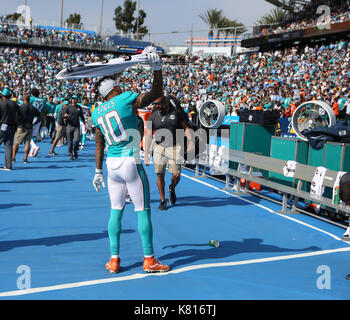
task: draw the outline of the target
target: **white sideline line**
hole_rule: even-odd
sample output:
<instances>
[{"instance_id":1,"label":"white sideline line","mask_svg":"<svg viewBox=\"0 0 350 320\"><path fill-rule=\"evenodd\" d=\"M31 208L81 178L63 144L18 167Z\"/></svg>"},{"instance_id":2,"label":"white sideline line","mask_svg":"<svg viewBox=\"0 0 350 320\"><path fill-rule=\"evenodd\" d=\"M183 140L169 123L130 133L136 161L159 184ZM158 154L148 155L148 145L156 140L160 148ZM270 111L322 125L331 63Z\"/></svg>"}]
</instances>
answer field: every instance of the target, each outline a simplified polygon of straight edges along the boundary
<instances>
[{"instance_id":1,"label":"white sideline line","mask_svg":"<svg viewBox=\"0 0 350 320\"><path fill-rule=\"evenodd\" d=\"M295 222L303 225L315 230L323 233L331 237L336 240L341 241L348 244L349 246L349 243L343 240L337 236L326 231L306 223L293 218L287 215L280 214L269 208L257 203L226 191L214 186L210 184L192 177L187 175L183 173L181 173L181 175L189 179L197 182L207 186L224 193L231 196L239 199L248 203L252 204L277 215L286 219L288 219Z\"/></svg>"},{"instance_id":2,"label":"white sideline line","mask_svg":"<svg viewBox=\"0 0 350 320\"><path fill-rule=\"evenodd\" d=\"M0 293L0 297L7 297L20 296L24 295L59 290L76 288L95 285L119 282L140 279L152 276L165 276L171 274L177 274L190 271L208 268L219 267L239 266L258 263L262 263L286 260L294 259L317 256L335 253L350 251L350 246L345 248L331 249L312 252L289 255L278 256L263 258L229 262L194 265L172 270L166 273L146 273L142 274L138 273L132 275L120 277L106 278L102 279L78 282L58 285L11 291Z\"/></svg>"},{"instance_id":3,"label":"white sideline line","mask_svg":"<svg viewBox=\"0 0 350 320\"><path fill-rule=\"evenodd\" d=\"M71 283L58 285L11 291L0 293L0 297L10 297L59 290L76 288L95 285L140 279L152 276L165 276L171 274L177 274L189 271L217 267L224 267L245 265L257 263L262 263L309 257L329 254L333 253L346 252L350 251L350 247L336 249L324 250L307 253L279 256L230 262L216 263L194 265L172 270L166 273L153 273L155 274L145 273L142 274L138 273L127 276L112 278L108 278ZM215 186L182 173L181 175L189 179L197 182L236 198L259 207L270 212L308 227L326 234L335 239L342 241L340 238L323 230L288 216L276 212L269 208L252 201L230 193Z\"/></svg>"}]
</instances>

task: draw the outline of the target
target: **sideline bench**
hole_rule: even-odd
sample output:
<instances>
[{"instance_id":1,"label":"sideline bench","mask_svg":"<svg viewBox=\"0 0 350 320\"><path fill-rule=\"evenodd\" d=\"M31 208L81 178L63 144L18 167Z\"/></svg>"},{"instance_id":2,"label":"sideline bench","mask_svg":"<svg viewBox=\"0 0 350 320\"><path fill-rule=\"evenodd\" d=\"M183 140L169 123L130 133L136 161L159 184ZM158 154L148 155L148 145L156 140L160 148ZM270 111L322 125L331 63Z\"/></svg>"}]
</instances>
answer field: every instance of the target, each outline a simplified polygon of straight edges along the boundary
<instances>
[{"instance_id":1,"label":"sideline bench","mask_svg":"<svg viewBox=\"0 0 350 320\"><path fill-rule=\"evenodd\" d=\"M206 152L200 155L200 158L195 161L195 178L201 178L206 176L205 169L214 170L219 174L226 176L226 181L225 190L234 192L237 194L247 193L241 190L241 179L245 179L249 182L253 182L282 193L282 208L278 213L295 213L299 199L303 199L330 208L346 217L350 217L350 206L333 203L332 199L322 196L316 196L307 191L303 190L304 183L311 183L314 177L317 167L296 163L293 178L296 182L291 187L262 177L257 177L253 172L257 170L263 170L284 175L284 169L287 165L288 161L273 158L252 153L234 150L224 147L213 148L211 145L207 145ZM327 169L321 186L326 187L333 188L337 178L338 172ZM229 161L238 163L237 171L223 165L224 162L228 163ZM288 208L288 199L289 195L294 197L293 203L290 210ZM242 166L249 166L248 172L241 172ZM230 188L230 182L233 177L235 183ZM199 167L203 167L202 173ZM214 162L209 160L215 158Z\"/></svg>"}]
</instances>

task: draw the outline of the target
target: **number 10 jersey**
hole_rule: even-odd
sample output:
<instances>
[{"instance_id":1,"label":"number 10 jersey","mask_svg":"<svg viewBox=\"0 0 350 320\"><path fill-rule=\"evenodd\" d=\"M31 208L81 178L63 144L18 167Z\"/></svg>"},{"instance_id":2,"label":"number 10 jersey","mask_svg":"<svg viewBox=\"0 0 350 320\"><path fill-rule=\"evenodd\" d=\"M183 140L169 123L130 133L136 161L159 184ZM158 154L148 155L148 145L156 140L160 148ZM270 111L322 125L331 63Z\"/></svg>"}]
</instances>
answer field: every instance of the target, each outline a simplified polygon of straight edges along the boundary
<instances>
[{"instance_id":1,"label":"number 10 jersey","mask_svg":"<svg viewBox=\"0 0 350 320\"><path fill-rule=\"evenodd\" d=\"M140 145L141 139L138 127L138 120L136 115L133 111L133 105L139 94L127 91L113 98L97 107L93 112L91 117L93 125L101 130L108 147L107 157L134 157L139 158L140 154Z\"/></svg>"}]
</instances>

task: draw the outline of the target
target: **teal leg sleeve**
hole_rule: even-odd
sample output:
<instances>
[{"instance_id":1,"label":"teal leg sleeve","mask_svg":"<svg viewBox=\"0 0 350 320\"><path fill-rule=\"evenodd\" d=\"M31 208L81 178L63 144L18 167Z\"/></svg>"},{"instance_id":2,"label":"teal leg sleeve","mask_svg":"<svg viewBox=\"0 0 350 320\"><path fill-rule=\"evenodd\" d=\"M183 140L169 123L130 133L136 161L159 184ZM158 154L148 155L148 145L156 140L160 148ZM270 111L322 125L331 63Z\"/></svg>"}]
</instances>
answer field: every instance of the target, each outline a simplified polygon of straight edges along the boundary
<instances>
[{"instance_id":1,"label":"teal leg sleeve","mask_svg":"<svg viewBox=\"0 0 350 320\"><path fill-rule=\"evenodd\" d=\"M144 254L145 255L153 255L153 231L151 219L151 212L148 208L148 210L140 211L137 212L138 216L138 230L141 237Z\"/></svg>"},{"instance_id":2,"label":"teal leg sleeve","mask_svg":"<svg viewBox=\"0 0 350 320\"><path fill-rule=\"evenodd\" d=\"M120 243L121 223L122 218L123 210L121 210L111 209L110 217L108 225L108 232L109 236L110 246L111 255L119 255Z\"/></svg>"},{"instance_id":3,"label":"teal leg sleeve","mask_svg":"<svg viewBox=\"0 0 350 320\"><path fill-rule=\"evenodd\" d=\"M84 144L85 144L86 136L86 134L83 134L81 138L81 143Z\"/></svg>"}]
</instances>

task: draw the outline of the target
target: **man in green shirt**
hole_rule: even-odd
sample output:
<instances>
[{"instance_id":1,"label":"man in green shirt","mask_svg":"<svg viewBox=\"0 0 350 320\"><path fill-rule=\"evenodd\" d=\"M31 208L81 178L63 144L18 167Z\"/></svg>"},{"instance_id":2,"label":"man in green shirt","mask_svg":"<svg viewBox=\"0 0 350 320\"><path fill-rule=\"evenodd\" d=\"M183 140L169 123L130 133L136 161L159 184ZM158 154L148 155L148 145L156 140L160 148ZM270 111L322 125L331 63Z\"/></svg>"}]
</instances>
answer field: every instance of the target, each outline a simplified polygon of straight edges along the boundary
<instances>
[{"instance_id":1,"label":"man in green shirt","mask_svg":"<svg viewBox=\"0 0 350 320\"><path fill-rule=\"evenodd\" d=\"M45 106L46 110L46 128L48 129L51 141L53 141L55 129L55 120L54 115L56 107L56 105L53 101L53 96L51 95L48 96L48 101L47 101Z\"/></svg>"}]
</instances>

